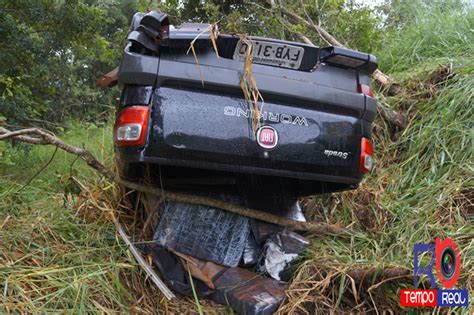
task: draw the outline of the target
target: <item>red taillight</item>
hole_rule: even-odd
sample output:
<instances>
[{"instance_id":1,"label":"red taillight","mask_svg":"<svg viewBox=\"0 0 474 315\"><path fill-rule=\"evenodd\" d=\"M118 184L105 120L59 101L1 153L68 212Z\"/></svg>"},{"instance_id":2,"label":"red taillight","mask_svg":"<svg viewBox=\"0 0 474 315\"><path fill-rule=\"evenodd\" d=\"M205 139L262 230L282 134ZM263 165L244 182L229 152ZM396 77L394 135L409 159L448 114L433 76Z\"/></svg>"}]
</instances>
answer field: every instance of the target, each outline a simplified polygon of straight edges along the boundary
<instances>
[{"instance_id":1,"label":"red taillight","mask_svg":"<svg viewBox=\"0 0 474 315\"><path fill-rule=\"evenodd\" d=\"M360 166L360 170L362 173L366 173L370 171L373 167L374 162L373 157L373 148L371 140L366 138L362 138L361 141L361 151Z\"/></svg>"},{"instance_id":2,"label":"red taillight","mask_svg":"<svg viewBox=\"0 0 474 315\"><path fill-rule=\"evenodd\" d=\"M357 89L358 87L358 93L361 93L367 96L374 97L373 91L372 90L369 85L362 84L358 84Z\"/></svg>"},{"instance_id":3,"label":"red taillight","mask_svg":"<svg viewBox=\"0 0 474 315\"><path fill-rule=\"evenodd\" d=\"M129 106L120 111L120 112L114 126L114 143L118 146L139 146L144 144L146 135L149 112L148 106Z\"/></svg>"}]
</instances>

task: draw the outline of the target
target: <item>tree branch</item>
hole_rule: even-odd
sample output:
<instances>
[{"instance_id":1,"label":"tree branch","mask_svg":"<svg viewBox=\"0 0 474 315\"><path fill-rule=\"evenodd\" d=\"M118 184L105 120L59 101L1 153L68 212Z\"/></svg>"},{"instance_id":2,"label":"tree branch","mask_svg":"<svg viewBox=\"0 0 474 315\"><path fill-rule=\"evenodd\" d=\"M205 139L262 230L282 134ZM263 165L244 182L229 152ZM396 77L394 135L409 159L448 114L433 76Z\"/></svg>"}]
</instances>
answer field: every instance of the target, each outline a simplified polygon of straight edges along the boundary
<instances>
[{"instance_id":1,"label":"tree branch","mask_svg":"<svg viewBox=\"0 0 474 315\"><path fill-rule=\"evenodd\" d=\"M348 271L348 275L352 278L358 283L362 283L367 284L377 283L384 280L394 278L403 278L401 277L409 278L412 276L412 272L407 268L393 267L379 268L373 267L368 268L356 268Z\"/></svg>"},{"instance_id":2,"label":"tree branch","mask_svg":"<svg viewBox=\"0 0 474 315\"><path fill-rule=\"evenodd\" d=\"M296 35L298 35L298 36L301 40L307 44L312 45L314 45L308 37L301 33L297 32Z\"/></svg>"},{"instance_id":3,"label":"tree branch","mask_svg":"<svg viewBox=\"0 0 474 315\"><path fill-rule=\"evenodd\" d=\"M4 128L0 127L0 139L5 140L11 138L33 144L51 144L79 157L87 163L92 168L112 182L122 185L130 189L163 197L168 201L211 206L240 215L283 226L293 230L302 231L306 231L318 234L333 234L338 235L345 234L349 235L351 231L342 227L328 224L324 222L301 222L288 219L261 211L232 204L221 200L205 197L167 191L164 193L160 188L143 185L138 183L122 179L101 163L87 150L72 146L64 142L52 134L36 128L25 129L12 132Z\"/></svg>"},{"instance_id":4,"label":"tree branch","mask_svg":"<svg viewBox=\"0 0 474 315\"><path fill-rule=\"evenodd\" d=\"M391 125L401 130L405 129L407 119L405 115L397 112L393 110L381 103L378 103L378 111L381 116L385 120ZM284 8L281 8L282 12L290 16L304 24L308 27L315 29L325 41L332 45L337 46L337 45L342 46L342 44L338 41L331 35L325 31L321 32L322 28L316 25L311 21L311 23L307 21L301 17L291 12ZM380 83L383 82L382 86L387 86L392 93L389 92L389 94L399 94L400 85L393 84L393 80L389 77L380 71L381 70L376 69L372 75L374 79ZM314 45L310 39L306 36L300 32L293 31L302 41L310 45ZM396 91L393 89L397 89Z\"/></svg>"},{"instance_id":5,"label":"tree branch","mask_svg":"<svg viewBox=\"0 0 474 315\"><path fill-rule=\"evenodd\" d=\"M314 24L312 21L308 21L302 17L293 12L290 11L284 7L279 5L276 5L272 7L275 8L279 10L284 14L292 18L298 22L306 26L306 27L314 29L321 37L324 40L329 44L333 46L345 47L344 46L344 45L335 38L328 32L323 28L318 25Z\"/></svg>"},{"instance_id":6,"label":"tree branch","mask_svg":"<svg viewBox=\"0 0 474 315\"><path fill-rule=\"evenodd\" d=\"M121 225L116 221L116 225L119 235L129 248L131 252L139 264L145 271L150 278L152 282L156 285L167 299L170 300L176 297L174 293L170 290L158 276L155 272L150 265L148 265L134 244L133 244Z\"/></svg>"},{"instance_id":7,"label":"tree branch","mask_svg":"<svg viewBox=\"0 0 474 315\"><path fill-rule=\"evenodd\" d=\"M269 1L266 2L272 6L270 7L280 10L283 14L288 16L298 22L302 24L311 29L313 29L319 34L322 39L332 46L345 47L344 45L328 32L323 28L319 25L315 24L311 19L307 20L295 13L287 9L283 6L274 4ZM395 83L393 79L381 71L377 69L372 75L374 79L384 88L386 89L389 95L396 95L402 92L401 86L399 84ZM297 34L300 38L301 38L301 34Z\"/></svg>"}]
</instances>

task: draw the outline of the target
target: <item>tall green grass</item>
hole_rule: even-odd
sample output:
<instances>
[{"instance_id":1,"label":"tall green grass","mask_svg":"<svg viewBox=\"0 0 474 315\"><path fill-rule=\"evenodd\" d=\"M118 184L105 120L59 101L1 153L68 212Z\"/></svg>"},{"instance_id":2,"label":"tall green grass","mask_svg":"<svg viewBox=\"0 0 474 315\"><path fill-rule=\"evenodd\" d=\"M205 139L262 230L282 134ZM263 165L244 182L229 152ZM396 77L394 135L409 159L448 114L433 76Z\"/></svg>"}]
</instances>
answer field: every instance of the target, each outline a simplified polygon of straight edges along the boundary
<instances>
[{"instance_id":1,"label":"tall green grass","mask_svg":"<svg viewBox=\"0 0 474 315\"><path fill-rule=\"evenodd\" d=\"M126 250L115 237L115 227L105 222L88 221L73 203L64 201L65 177L71 173L81 180L93 183L97 178L93 171L81 161L75 161L75 157L61 151L57 152L51 164L26 187L20 191L24 183L32 177L52 156L54 148L50 146L31 146L19 144L11 145L3 143L0 149L2 156L0 174L0 312L15 310L29 313L62 312L80 313L96 311L101 307L105 310L128 310L128 305L134 301L121 283L120 278L136 269L134 262L126 254ZM107 163L112 156L111 135L111 127L101 128L91 125L81 125L73 122L61 136L66 142L89 149L100 159Z\"/></svg>"},{"instance_id":2,"label":"tall green grass","mask_svg":"<svg viewBox=\"0 0 474 315\"><path fill-rule=\"evenodd\" d=\"M313 215L334 222L340 222L367 231L348 240L336 238L319 238L313 241L307 258L314 261L314 266L338 266L342 270L351 266L392 266L413 268L413 244L418 243L434 243L435 238L453 238L461 250L461 273L457 287L470 290L471 297L474 291L474 226L466 216L467 206L465 196L474 189L474 9L468 8L450 7L443 11L418 12L417 17L411 24L400 30L389 32L384 39L384 48L376 54L380 63L381 70L395 77L408 90L400 95L392 97L380 96L380 100L398 110L406 111L410 119L407 129L398 135L395 141L383 121L377 118L375 133L376 168L374 172L365 179L358 191L345 193L335 196L342 202L330 216L322 214L322 209L327 209L328 199L322 198L316 202ZM383 308L389 306L384 298L391 297L393 306L399 305L396 290L411 285L401 281L396 287L386 286L384 297L368 303ZM441 67L448 67L455 76L435 85L424 84ZM304 280L310 277L311 264L302 266L301 275L308 274L300 280L304 288ZM469 309L457 308L456 313L469 313ZM338 302L346 291L342 289L339 293ZM351 288L346 278L345 289ZM375 228L367 228L371 223Z\"/></svg>"},{"instance_id":3,"label":"tall green grass","mask_svg":"<svg viewBox=\"0 0 474 315\"><path fill-rule=\"evenodd\" d=\"M373 53L378 57L379 66L383 71L392 74L400 75L405 78L401 72L406 72L408 76L414 69L426 64L435 64L441 62L456 62L463 58L471 58L474 51L474 6L458 5L449 6L447 4L442 6L425 7L414 13L415 17L412 22L400 29L394 29L386 30L386 34L383 39L382 49Z\"/></svg>"},{"instance_id":4,"label":"tall green grass","mask_svg":"<svg viewBox=\"0 0 474 315\"><path fill-rule=\"evenodd\" d=\"M384 208L388 210L391 216L390 224L385 232L386 242L385 247L390 246L389 255L407 263L411 262L411 251L415 242L432 242L435 237L446 237L459 238L464 250L464 272L474 272L474 228L467 220L461 205L456 203L456 199L464 192L474 188L473 171L474 136L473 132L474 112L474 78L473 74L474 60L470 59L466 64L462 65L453 81L437 92L432 100L421 100L413 105L416 110L416 117L398 141L387 147L387 155L391 154L399 157L399 163L388 165L381 172L389 178L385 186L382 201Z\"/></svg>"},{"instance_id":5,"label":"tall green grass","mask_svg":"<svg viewBox=\"0 0 474 315\"><path fill-rule=\"evenodd\" d=\"M449 7L444 11L420 12L412 23L400 30L387 32L384 38L384 49L376 53L382 70L396 77L403 86L420 86L441 64L450 67L455 75L446 82L435 86L430 97L421 97L409 91L396 97L380 98L395 109L408 111L411 119L407 128L394 142L382 120L378 118L374 135L377 165L374 172L364 180L358 191L334 195L340 202L332 213L307 208L310 215L346 225L362 232L349 239L326 237L313 238L302 268L313 265L347 268L354 266L390 265L413 268L413 244L434 242L435 237L452 237L460 247L462 260L459 287L473 290L474 258L474 229L465 216L465 205L460 201L465 192L474 189L473 175L474 125L474 14L472 9ZM32 313L63 312L130 311L140 297L132 295L131 287L140 287L141 276L133 260L115 237L114 227L107 223L86 220L74 205L63 200L65 179L71 172L84 181L94 182L97 178L93 171L72 156L59 150L51 164L22 191L17 191L52 157L53 148L17 144L13 147L0 142L0 304L0 312L14 309ZM67 142L90 149L99 159L110 165L113 154L111 142L111 124L103 128L72 123L61 136ZM386 296L392 299L393 305L398 305L396 289L407 285L401 283L386 290ZM152 295L159 305L160 297L150 287L142 296ZM346 286L340 285L335 303L339 305ZM317 197L318 202L328 209L327 197ZM365 228L364 223L373 220L375 229ZM202 302L205 313L209 304ZM308 294L307 299L314 302L314 297ZM468 312L465 308L455 312Z\"/></svg>"},{"instance_id":6,"label":"tall green grass","mask_svg":"<svg viewBox=\"0 0 474 315\"><path fill-rule=\"evenodd\" d=\"M10 176L19 181L27 179L48 162L54 153L54 146L34 146L18 142L12 143L0 142L0 177L7 178ZM83 147L89 150L101 161L110 165L113 158L112 131L112 122L107 123L105 126L98 126L93 124L74 122L69 122L61 130L65 130L59 134L64 141L78 147ZM57 179L63 175L69 174L72 170L79 178L86 178L95 172L88 167L80 160L75 161L76 157L59 149L51 165L45 169L37 179L41 181L36 183L37 185L43 181L46 189L57 189L59 183Z\"/></svg>"}]
</instances>

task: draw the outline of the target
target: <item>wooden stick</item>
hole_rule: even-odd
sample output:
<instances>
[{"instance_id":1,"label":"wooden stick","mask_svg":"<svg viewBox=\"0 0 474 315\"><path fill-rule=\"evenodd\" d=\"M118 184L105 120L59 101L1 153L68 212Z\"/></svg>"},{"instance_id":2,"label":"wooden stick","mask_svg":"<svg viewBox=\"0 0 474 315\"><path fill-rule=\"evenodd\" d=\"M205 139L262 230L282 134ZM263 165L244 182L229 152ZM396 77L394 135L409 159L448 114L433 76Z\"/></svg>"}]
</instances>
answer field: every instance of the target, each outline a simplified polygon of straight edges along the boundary
<instances>
[{"instance_id":1,"label":"wooden stick","mask_svg":"<svg viewBox=\"0 0 474 315\"><path fill-rule=\"evenodd\" d=\"M96 83L100 86L104 88L108 88L112 87L116 85L118 81L118 71L119 67L117 67L112 70L98 79Z\"/></svg>"},{"instance_id":2,"label":"wooden stick","mask_svg":"<svg viewBox=\"0 0 474 315\"><path fill-rule=\"evenodd\" d=\"M257 210L236 205L217 199L174 192L167 191L164 195L167 200L180 203L185 203L201 205L205 205L217 208L233 213L244 216L279 225L284 226L292 230L312 232L318 234L350 234L350 230L335 225L331 225L324 222L304 222L296 221ZM142 192L162 196L163 194L162 190L155 187L145 186L137 183L124 180L119 178L115 178L115 181L131 189Z\"/></svg>"},{"instance_id":3,"label":"wooden stick","mask_svg":"<svg viewBox=\"0 0 474 315\"><path fill-rule=\"evenodd\" d=\"M146 273L167 299L170 300L176 297L173 293L164 283L158 276L155 272L146 262L138 250L133 243L132 243L119 222L115 220L116 227L120 236L129 248L129 249L139 264Z\"/></svg>"},{"instance_id":4,"label":"wooden stick","mask_svg":"<svg viewBox=\"0 0 474 315\"><path fill-rule=\"evenodd\" d=\"M33 144L40 144L45 145L49 144L57 146L67 152L78 156L83 160L91 167L111 181L122 185L130 189L163 197L169 201L183 203L187 203L214 207L240 215L279 225L284 226L290 229L300 231L306 231L318 234L351 235L353 232L345 228L335 225L328 224L324 222L304 222L296 221L257 210L236 205L217 199L168 191L164 195L161 189L125 180L113 172L101 163L87 150L75 147L64 142L52 134L37 128L31 128L27 131L23 130L12 132L4 128L0 127L0 133L1 139L5 140L11 138Z\"/></svg>"}]
</instances>

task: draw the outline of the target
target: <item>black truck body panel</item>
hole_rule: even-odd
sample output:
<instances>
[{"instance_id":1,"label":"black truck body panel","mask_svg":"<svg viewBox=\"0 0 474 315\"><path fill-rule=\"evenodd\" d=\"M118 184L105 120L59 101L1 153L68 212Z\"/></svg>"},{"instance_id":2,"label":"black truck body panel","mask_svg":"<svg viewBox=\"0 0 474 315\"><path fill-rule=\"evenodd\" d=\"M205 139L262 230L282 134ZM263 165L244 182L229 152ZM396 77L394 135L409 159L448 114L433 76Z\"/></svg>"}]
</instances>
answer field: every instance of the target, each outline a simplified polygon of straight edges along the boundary
<instances>
[{"instance_id":1,"label":"black truck body panel","mask_svg":"<svg viewBox=\"0 0 474 315\"><path fill-rule=\"evenodd\" d=\"M188 26L188 35L169 33L169 38L155 51L137 51L137 42L140 34L132 32L119 69L119 82L124 86L119 109L134 105L150 105L150 114L145 145L140 147L117 147L117 152L124 163L142 163L190 169L202 169L222 172L223 176L237 174L265 176L288 184L288 191L305 194L355 188L363 177L359 168L362 137L371 138L371 126L376 114L376 99L358 92L358 84L369 84L371 72L376 69L375 58L371 55L345 50L338 52L362 59L361 66L353 68L321 62L320 53L328 59L335 49L321 49L305 44L258 38L252 40L287 44L304 48L305 55L298 70L253 63L252 70L259 90L265 100L261 117L261 125L274 128L278 134L278 146L269 150L258 145L251 121L254 114L243 97L240 83L244 69L243 61L232 57L239 38L234 35L221 35L217 40L219 59L209 42L205 40L196 45L196 55L198 66L192 53L186 54L192 34L192 27ZM342 157L327 155L328 150L345 153ZM173 44L173 37L188 44L180 42ZM308 186L301 190L302 183Z\"/></svg>"},{"instance_id":2,"label":"black truck body panel","mask_svg":"<svg viewBox=\"0 0 474 315\"><path fill-rule=\"evenodd\" d=\"M147 162L156 162L165 164L209 168L233 171L253 172L265 175L277 175L307 179L331 180L336 182L357 183L361 177L358 167L358 158L360 147L361 120L354 117L267 101L262 116L267 118L264 124L274 127L279 135L279 145L271 150L264 150L256 143L251 126L247 123L250 113L244 100L234 95L230 96L194 89L182 89L167 87L162 87L154 91L150 119L153 127L149 129L147 145L137 154L133 154L134 161ZM324 155L324 149L349 152L347 159L337 158L331 159Z\"/></svg>"}]
</instances>

